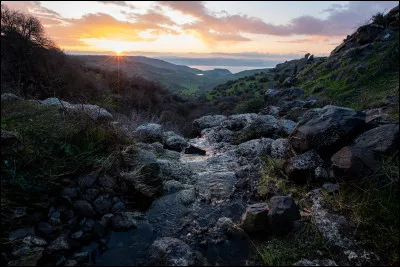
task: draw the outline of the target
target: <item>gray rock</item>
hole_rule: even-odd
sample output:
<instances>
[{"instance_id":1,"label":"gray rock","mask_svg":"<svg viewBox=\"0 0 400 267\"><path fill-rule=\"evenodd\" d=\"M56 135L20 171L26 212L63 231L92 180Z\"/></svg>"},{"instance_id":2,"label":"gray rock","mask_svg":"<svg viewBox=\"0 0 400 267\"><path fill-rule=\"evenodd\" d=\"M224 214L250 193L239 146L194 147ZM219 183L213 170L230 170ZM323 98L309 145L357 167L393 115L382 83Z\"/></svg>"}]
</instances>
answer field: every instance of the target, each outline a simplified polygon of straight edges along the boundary
<instances>
[{"instance_id":1,"label":"gray rock","mask_svg":"<svg viewBox=\"0 0 400 267\"><path fill-rule=\"evenodd\" d=\"M14 240L23 238L27 236L33 236L34 234L34 228L32 227L27 227L23 228L20 228L9 233L9 240L12 241Z\"/></svg>"},{"instance_id":2,"label":"gray rock","mask_svg":"<svg viewBox=\"0 0 400 267\"><path fill-rule=\"evenodd\" d=\"M313 149L321 150L325 153L333 153L339 147L347 142L362 132L365 126L365 114L362 112L356 111L352 109L334 106L325 106L324 108L311 110L305 114L302 120L300 120L297 126L289 138L290 143L295 150L300 153Z\"/></svg>"},{"instance_id":3,"label":"gray rock","mask_svg":"<svg viewBox=\"0 0 400 267\"><path fill-rule=\"evenodd\" d=\"M317 182L321 182L328 181L329 177L328 172L323 167L319 166L320 167L315 168L314 173L314 177Z\"/></svg>"},{"instance_id":4,"label":"gray rock","mask_svg":"<svg viewBox=\"0 0 400 267\"><path fill-rule=\"evenodd\" d=\"M152 123L149 123L141 125L140 126L136 128L135 133L139 141L152 143L153 142L160 142L162 141L163 133L162 126L158 124Z\"/></svg>"},{"instance_id":5,"label":"gray rock","mask_svg":"<svg viewBox=\"0 0 400 267\"><path fill-rule=\"evenodd\" d=\"M222 122L227 119L227 117L222 115L207 115L209 116L204 116L198 119L194 120L192 124L193 133L199 135L203 129L215 127L221 125Z\"/></svg>"},{"instance_id":6,"label":"gray rock","mask_svg":"<svg viewBox=\"0 0 400 267\"><path fill-rule=\"evenodd\" d=\"M279 122L274 116L268 115L261 115L254 119L250 125L249 124L248 130L254 131L257 137L273 137L278 135L281 131L281 126Z\"/></svg>"},{"instance_id":7,"label":"gray rock","mask_svg":"<svg viewBox=\"0 0 400 267\"><path fill-rule=\"evenodd\" d=\"M194 173L193 172L187 164L181 162L162 159L160 159L156 161L159 164L162 175L164 180L174 180L178 181L182 183L187 183L191 181L192 181Z\"/></svg>"},{"instance_id":8,"label":"gray rock","mask_svg":"<svg viewBox=\"0 0 400 267\"><path fill-rule=\"evenodd\" d=\"M30 248L29 246L23 246L16 249L17 250L12 251L12 255L16 258L20 258L25 255L29 253L31 249Z\"/></svg>"},{"instance_id":9,"label":"gray rock","mask_svg":"<svg viewBox=\"0 0 400 267\"><path fill-rule=\"evenodd\" d=\"M189 188L191 189L187 189L180 191L177 195L177 200L178 198L180 202L185 205L188 205L194 202L196 198L196 192L194 188Z\"/></svg>"},{"instance_id":10,"label":"gray rock","mask_svg":"<svg viewBox=\"0 0 400 267\"><path fill-rule=\"evenodd\" d=\"M31 247L42 247L47 246L47 244L46 240L43 239L35 236L28 236L24 238L22 242L25 245Z\"/></svg>"},{"instance_id":11,"label":"gray rock","mask_svg":"<svg viewBox=\"0 0 400 267\"><path fill-rule=\"evenodd\" d=\"M236 151L238 155L246 157L252 157L266 155L270 155L271 153L271 145L273 141L272 139L268 138L259 138L261 139L256 139L245 142L239 145Z\"/></svg>"},{"instance_id":12,"label":"gray rock","mask_svg":"<svg viewBox=\"0 0 400 267\"><path fill-rule=\"evenodd\" d=\"M22 98L14 94L10 93L5 93L1 94L1 101L18 101L23 100Z\"/></svg>"},{"instance_id":13,"label":"gray rock","mask_svg":"<svg viewBox=\"0 0 400 267\"><path fill-rule=\"evenodd\" d=\"M171 194L186 188L186 190L188 186L183 184L178 181L174 180L169 180L164 183L164 190L166 194Z\"/></svg>"},{"instance_id":14,"label":"gray rock","mask_svg":"<svg viewBox=\"0 0 400 267\"><path fill-rule=\"evenodd\" d=\"M110 121L114 119L113 118L112 114L107 111L107 110L96 105L86 104L66 104L68 105L64 105L64 107L68 112L78 114L84 114L88 115L91 119L96 120Z\"/></svg>"},{"instance_id":15,"label":"gray rock","mask_svg":"<svg viewBox=\"0 0 400 267\"><path fill-rule=\"evenodd\" d=\"M38 261L42 256L44 250L45 249L37 247L39 248L34 248L29 251L29 253L21 258L15 260L9 261L7 265L10 266L37 266L37 263Z\"/></svg>"},{"instance_id":16,"label":"gray rock","mask_svg":"<svg viewBox=\"0 0 400 267\"><path fill-rule=\"evenodd\" d=\"M389 155L393 153L398 150L399 146L399 124L389 124L387 125L381 126L365 132L356 138L355 142L354 142L353 146L369 150L375 153L383 155Z\"/></svg>"},{"instance_id":17,"label":"gray rock","mask_svg":"<svg viewBox=\"0 0 400 267\"><path fill-rule=\"evenodd\" d=\"M47 98L47 99L40 101L40 104L44 106L56 106L63 107L61 106L67 107L65 106L71 105L69 103L61 100L57 98Z\"/></svg>"},{"instance_id":18,"label":"gray rock","mask_svg":"<svg viewBox=\"0 0 400 267\"><path fill-rule=\"evenodd\" d=\"M109 212L111 209L113 205L112 200L110 195L102 195L98 197L93 201L93 207L95 212L101 215L103 215Z\"/></svg>"},{"instance_id":19,"label":"gray rock","mask_svg":"<svg viewBox=\"0 0 400 267\"><path fill-rule=\"evenodd\" d=\"M244 231L248 233L252 233L257 232L264 231L268 229L268 209L266 203L257 203L255 204L249 205L246 209L246 210L242 217L241 222L241 226Z\"/></svg>"},{"instance_id":20,"label":"gray rock","mask_svg":"<svg viewBox=\"0 0 400 267\"><path fill-rule=\"evenodd\" d=\"M202 131L201 132L201 136L206 138L210 143L224 142L229 143L233 143L235 138L235 136L234 132L228 129L221 126L211 128L207 128Z\"/></svg>"},{"instance_id":21,"label":"gray rock","mask_svg":"<svg viewBox=\"0 0 400 267\"><path fill-rule=\"evenodd\" d=\"M281 158L285 159L289 158L293 156L293 153L289 142L288 139L278 138L280 139L273 140L273 141L271 144L271 156L275 158Z\"/></svg>"},{"instance_id":22,"label":"gray rock","mask_svg":"<svg viewBox=\"0 0 400 267\"><path fill-rule=\"evenodd\" d=\"M85 191L83 195L83 199L87 201L91 201L90 202L94 200L99 193L99 190L92 188L90 188L86 190Z\"/></svg>"},{"instance_id":23,"label":"gray rock","mask_svg":"<svg viewBox=\"0 0 400 267\"><path fill-rule=\"evenodd\" d=\"M287 161L284 166L285 171L289 179L296 183L305 183L306 181L310 181L314 179L315 172L315 168L322 166L323 162L319 155L314 151L309 151L303 154L294 156Z\"/></svg>"},{"instance_id":24,"label":"gray rock","mask_svg":"<svg viewBox=\"0 0 400 267\"><path fill-rule=\"evenodd\" d=\"M241 130L246 127L250 125L259 115L258 115L254 113L248 113L244 114L237 114L229 116L227 120L223 121L221 124L221 126L228 129L232 131L236 131Z\"/></svg>"},{"instance_id":25,"label":"gray rock","mask_svg":"<svg viewBox=\"0 0 400 267\"><path fill-rule=\"evenodd\" d=\"M95 215L95 213L93 209L91 204L87 201L83 200L78 200L74 202L74 210L77 215L83 217L94 217Z\"/></svg>"},{"instance_id":26,"label":"gray rock","mask_svg":"<svg viewBox=\"0 0 400 267\"><path fill-rule=\"evenodd\" d=\"M164 148L180 152L185 149L188 145L187 141L182 137L171 131L170 131L163 133L163 138Z\"/></svg>"},{"instance_id":27,"label":"gray rock","mask_svg":"<svg viewBox=\"0 0 400 267\"><path fill-rule=\"evenodd\" d=\"M82 228L83 231L86 232L91 232L93 229L93 225L94 227L95 221L92 219L86 219L86 218L82 220L80 224L81 224Z\"/></svg>"},{"instance_id":28,"label":"gray rock","mask_svg":"<svg viewBox=\"0 0 400 267\"><path fill-rule=\"evenodd\" d=\"M289 136L294 130L297 124L297 123L291 120L290 120L284 119L286 120L280 120L280 123L282 127L282 132L284 136Z\"/></svg>"},{"instance_id":29,"label":"gray rock","mask_svg":"<svg viewBox=\"0 0 400 267\"><path fill-rule=\"evenodd\" d=\"M64 266L77 266L78 264L78 262L74 260L66 260L64 264Z\"/></svg>"},{"instance_id":30,"label":"gray rock","mask_svg":"<svg viewBox=\"0 0 400 267\"><path fill-rule=\"evenodd\" d=\"M149 265L160 266L193 266L196 262L196 256L187 244L178 239L169 237L164 237L155 241L150 248L149 253Z\"/></svg>"},{"instance_id":31,"label":"gray rock","mask_svg":"<svg viewBox=\"0 0 400 267\"><path fill-rule=\"evenodd\" d=\"M114 230L123 231L127 230L131 228L136 228L137 223L136 219L140 218L140 214L133 212L120 212L113 217L112 221L112 225Z\"/></svg>"},{"instance_id":32,"label":"gray rock","mask_svg":"<svg viewBox=\"0 0 400 267\"><path fill-rule=\"evenodd\" d=\"M77 239L78 240L82 238L83 236L83 231L78 231L74 233L71 235L72 240L73 239Z\"/></svg>"},{"instance_id":33,"label":"gray rock","mask_svg":"<svg viewBox=\"0 0 400 267\"><path fill-rule=\"evenodd\" d=\"M88 262L89 258L89 252L80 252L78 253L74 253L72 257L73 257L73 259L80 263Z\"/></svg>"},{"instance_id":34,"label":"gray rock","mask_svg":"<svg viewBox=\"0 0 400 267\"><path fill-rule=\"evenodd\" d=\"M276 117L278 116L281 109L279 108L281 107L275 106L268 106L264 108L264 112L268 115L272 115L272 116Z\"/></svg>"},{"instance_id":35,"label":"gray rock","mask_svg":"<svg viewBox=\"0 0 400 267\"><path fill-rule=\"evenodd\" d=\"M51 242L49 246L46 248L51 252L61 251L64 250L68 250L70 249L70 245L69 245L66 237L64 236L60 236Z\"/></svg>"},{"instance_id":36,"label":"gray rock","mask_svg":"<svg viewBox=\"0 0 400 267\"><path fill-rule=\"evenodd\" d=\"M323 184L322 188L327 192L331 194L334 193L338 192L339 188L339 185L338 184L326 183L324 184Z\"/></svg>"},{"instance_id":37,"label":"gray rock","mask_svg":"<svg viewBox=\"0 0 400 267\"><path fill-rule=\"evenodd\" d=\"M268 214L269 224L271 232L278 235L284 234L289 232L293 227L293 223L301 218L300 215L299 209L292 197L284 196L275 196L270 199L269 207L270 205L270 210Z\"/></svg>"}]
</instances>

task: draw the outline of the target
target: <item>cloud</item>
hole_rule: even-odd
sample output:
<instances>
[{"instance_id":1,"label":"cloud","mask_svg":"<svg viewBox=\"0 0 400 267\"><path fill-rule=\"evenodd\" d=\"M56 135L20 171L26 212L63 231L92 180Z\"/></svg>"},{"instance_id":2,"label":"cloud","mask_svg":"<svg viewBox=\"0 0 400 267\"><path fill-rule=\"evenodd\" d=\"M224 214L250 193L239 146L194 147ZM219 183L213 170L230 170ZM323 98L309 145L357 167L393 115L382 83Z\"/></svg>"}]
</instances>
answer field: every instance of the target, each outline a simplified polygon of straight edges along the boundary
<instances>
[{"instance_id":1,"label":"cloud","mask_svg":"<svg viewBox=\"0 0 400 267\"><path fill-rule=\"evenodd\" d=\"M129 2L129 4L125 1L96 1L107 5L109 4L114 5L115 5L123 7L128 7L132 9L136 8L131 4Z\"/></svg>"},{"instance_id":2,"label":"cloud","mask_svg":"<svg viewBox=\"0 0 400 267\"><path fill-rule=\"evenodd\" d=\"M273 35L277 36L310 35L342 36L347 34L354 30L354 28L365 22L375 13L383 10L392 8L399 3L391 1L369 2L351 2L346 5L341 5L335 4L330 8L323 11L329 14L324 20L313 16L300 16L293 19L284 25L275 25L271 23L266 23L258 18L252 17L245 15L230 15L225 12L223 17L218 17L205 7L204 3L200 1L181 2L173 1L159 1L159 5L166 6L173 9L192 16L199 20L192 23L188 23L182 26L186 31L195 32L199 37L208 42L229 41L249 41L250 39L243 36L243 33Z\"/></svg>"}]
</instances>

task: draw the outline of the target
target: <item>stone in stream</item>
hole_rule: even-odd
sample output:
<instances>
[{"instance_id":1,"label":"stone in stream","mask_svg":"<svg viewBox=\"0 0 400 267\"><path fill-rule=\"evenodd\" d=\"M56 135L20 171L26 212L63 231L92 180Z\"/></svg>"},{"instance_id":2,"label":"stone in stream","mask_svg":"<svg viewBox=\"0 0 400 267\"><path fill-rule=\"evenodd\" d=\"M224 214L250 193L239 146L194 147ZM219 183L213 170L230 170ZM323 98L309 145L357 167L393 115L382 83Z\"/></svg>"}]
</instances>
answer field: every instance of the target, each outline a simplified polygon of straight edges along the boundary
<instances>
[{"instance_id":1,"label":"stone in stream","mask_svg":"<svg viewBox=\"0 0 400 267\"><path fill-rule=\"evenodd\" d=\"M168 237L164 237L155 241L151 246L149 252L149 265L156 266L190 266L195 265L196 261L196 255L187 244L180 240L176 238Z\"/></svg>"}]
</instances>

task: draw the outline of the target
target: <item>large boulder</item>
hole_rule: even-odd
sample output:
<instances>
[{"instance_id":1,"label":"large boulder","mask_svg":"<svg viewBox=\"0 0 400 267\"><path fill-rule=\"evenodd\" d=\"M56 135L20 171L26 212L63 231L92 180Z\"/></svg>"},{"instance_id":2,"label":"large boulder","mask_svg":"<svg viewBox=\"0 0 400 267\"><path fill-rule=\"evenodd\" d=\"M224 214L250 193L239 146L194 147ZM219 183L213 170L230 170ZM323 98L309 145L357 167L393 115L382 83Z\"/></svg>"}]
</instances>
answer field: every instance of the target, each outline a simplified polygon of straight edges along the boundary
<instances>
[{"instance_id":1,"label":"large boulder","mask_svg":"<svg viewBox=\"0 0 400 267\"><path fill-rule=\"evenodd\" d=\"M223 115L207 115L193 121L192 126L194 134L195 134L199 135L203 129L215 127L221 125L222 122L227 119L227 117Z\"/></svg>"},{"instance_id":2,"label":"large boulder","mask_svg":"<svg viewBox=\"0 0 400 267\"><path fill-rule=\"evenodd\" d=\"M352 141L356 135L364 130L365 124L365 114L362 112L356 111L352 109L328 105L320 109L314 109L308 112L304 116L290 136L289 141L294 149L300 153L313 149L317 149L317 151L323 154L328 154L332 155L338 148Z\"/></svg>"},{"instance_id":3,"label":"large boulder","mask_svg":"<svg viewBox=\"0 0 400 267\"><path fill-rule=\"evenodd\" d=\"M274 234L279 235L284 234L290 231L293 226L293 222L301 218L300 214L299 209L292 197L286 196L275 196L270 199L269 205L270 209L268 214L270 231Z\"/></svg>"},{"instance_id":4,"label":"large boulder","mask_svg":"<svg viewBox=\"0 0 400 267\"><path fill-rule=\"evenodd\" d=\"M285 159L289 158L293 156L293 153L289 142L288 139L280 138L279 139L273 140L273 142L271 144L271 156L275 158L281 158Z\"/></svg>"},{"instance_id":5,"label":"large boulder","mask_svg":"<svg viewBox=\"0 0 400 267\"><path fill-rule=\"evenodd\" d=\"M286 101L290 101L305 94L304 90L300 88L293 88L289 89L279 90L273 89L269 89L265 92L264 97L264 104L267 105L275 105L280 103L284 100Z\"/></svg>"},{"instance_id":6,"label":"large boulder","mask_svg":"<svg viewBox=\"0 0 400 267\"><path fill-rule=\"evenodd\" d=\"M136 129L135 132L136 137L141 141L150 143L155 142L162 142L163 133L162 126L158 124L152 123L149 123L138 126Z\"/></svg>"},{"instance_id":7,"label":"large boulder","mask_svg":"<svg viewBox=\"0 0 400 267\"><path fill-rule=\"evenodd\" d=\"M90 118L94 120L98 120L111 121L113 118L112 114L107 111L107 110L96 105L86 104L68 104L62 107L66 109L66 110L72 113L81 114L85 114L89 116Z\"/></svg>"},{"instance_id":8,"label":"large boulder","mask_svg":"<svg viewBox=\"0 0 400 267\"><path fill-rule=\"evenodd\" d=\"M270 155L271 153L271 145L273 142L273 140L269 138L261 138L259 139L254 139L246 142L239 145L236 151L238 155L246 157L252 157L264 155Z\"/></svg>"},{"instance_id":9,"label":"large boulder","mask_svg":"<svg viewBox=\"0 0 400 267\"><path fill-rule=\"evenodd\" d=\"M164 237L156 240L151 246L149 252L149 265L156 266L193 266L196 262L196 258L195 254L187 244L180 240L175 238L169 237Z\"/></svg>"},{"instance_id":10,"label":"large boulder","mask_svg":"<svg viewBox=\"0 0 400 267\"><path fill-rule=\"evenodd\" d=\"M102 195L98 197L93 201L93 203L94 211L99 214L102 215L103 215L109 212L111 209L113 205L113 203L110 195Z\"/></svg>"},{"instance_id":11,"label":"large boulder","mask_svg":"<svg viewBox=\"0 0 400 267\"><path fill-rule=\"evenodd\" d=\"M316 168L323 165L323 161L319 155L314 151L309 151L301 155L297 155L291 158L285 163L284 168L287 175L290 180L296 183L304 183L310 181L314 179L315 169Z\"/></svg>"},{"instance_id":12,"label":"large boulder","mask_svg":"<svg viewBox=\"0 0 400 267\"><path fill-rule=\"evenodd\" d=\"M373 42L378 36L381 32L385 30L386 29L382 26L375 24L368 24L358 28L355 34L355 41L361 45L362 45Z\"/></svg>"},{"instance_id":13,"label":"large boulder","mask_svg":"<svg viewBox=\"0 0 400 267\"><path fill-rule=\"evenodd\" d=\"M378 127L365 132L356 138L353 146L369 150L376 154L385 155L389 155L393 153L399 149L399 124L390 124Z\"/></svg>"},{"instance_id":14,"label":"large boulder","mask_svg":"<svg viewBox=\"0 0 400 267\"><path fill-rule=\"evenodd\" d=\"M241 222L241 226L244 231L248 233L251 233L264 231L268 229L268 209L266 203L255 203L257 204L252 204L247 207L245 212L242 217Z\"/></svg>"},{"instance_id":15,"label":"large boulder","mask_svg":"<svg viewBox=\"0 0 400 267\"><path fill-rule=\"evenodd\" d=\"M234 141L235 137L234 132L228 129L221 126L211 128L207 128L201 131L201 136L206 138L209 142L214 143L222 142L231 143Z\"/></svg>"},{"instance_id":16,"label":"large boulder","mask_svg":"<svg viewBox=\"0 0 400 267\"><path fill-rule=\"evenodd\" d=\"M77 215L83 217L94 217L95 215L95 213L93 209L91 204L87 201L83 200L78 200L74 202L73 207L74 205L74 210Z\"/></svg>"},{"instance_id":17,"label":"large boulder","mask_svg":"<svg viewBox=\"0 0 400 267\"><path fill-rule=\"evenodd\" d=\"M22 98L14 94L10 93L5 93L1 94L1 101L16 101L23 100Z\"/></svg>"},{"instance_id":18,"label":"large boulder","mask_svg":"<svg viewBox=\"0 0 400 267\"><path fill-rule=\"evenodd\" d=\"M252 121L259 116L260 115L258 115L254 113L247 113L245 114L237 114L229 116L227 120L223 121L221 125L222 126L230 130L235 131L241 130L245 127L249 125Z\"/></svg>"},{"instance_id":19,"label":"large boulder","mask_svg":"<svg viewBox=\"0 0 400 267\"><path fill-rule=\"evenodd\" d=\"M188 145L187 141L181 136L178 135L172 131L168 131L163 134L163 138L164 148L180 152L185 149Z\"/></svg>"}]
</instances>

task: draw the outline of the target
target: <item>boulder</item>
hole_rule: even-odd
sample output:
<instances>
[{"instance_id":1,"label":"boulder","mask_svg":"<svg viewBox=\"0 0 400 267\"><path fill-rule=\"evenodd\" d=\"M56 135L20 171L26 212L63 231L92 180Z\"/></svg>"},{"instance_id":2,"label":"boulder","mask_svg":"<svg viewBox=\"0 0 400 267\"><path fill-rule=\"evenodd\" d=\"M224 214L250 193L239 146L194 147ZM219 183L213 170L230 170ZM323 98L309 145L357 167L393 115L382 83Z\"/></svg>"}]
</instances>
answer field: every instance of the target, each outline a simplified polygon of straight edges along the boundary
<instances>
[{"instance_id":1,"label":"boulder","mask_svg":"<svg viewBox=\"0 0 400 267\"><path fill-rule=\"evenodd\" d=\"M78 178L78 182L77 182L80 188L88 188L92 187L95 183L97 179L97 176L93 174L89 174L89 175L82 176Z\"/></svg>"},{"instance_id":2,"label":"boulder","mask_svg":"<svg viewBox=\"0 0 400 267\"><path fill-rule=\"evenodd\" d=\"M84 114L88 115L91 119L96 120L98 120L111 121L113 118L112 114L107 111L107 110L96 105L86 104L70 104L66 102L68 104L61 107L65 108L68 112L76 114Z\"/></svg>"},{"instance_id":3,"label":"boulder","mask_svg":"<svg viewBox=\"0 0 400 267\"><path fill-rule=\"evenodd\" d=\"M22 98L14 94L10 93L5 93L1 94L1 101L18 101L23 100Z\"/></svg>"},{"instance_id":4,"label":"boulder","mask_svg":"<svg viewBox=\"0 0 400 267\"><path fill-rule=\"evenodd\" d=\"M268 215L269 224L270 230L273 234L279 235L287 233L293 228L293 223L301 218L300 214L299 209L292 197L286 196L275 196L270 199L269 205L270 209Z\"/></svg>"},{"instance_id":5,"label":"boulder","mask_svg":"<svg viewBox=\"0 0 400 267\"><path fill-rule=\"evenodd\" d=\"M296 183L304 183L310 181L314 179L315 169L323 164L323 161L319 155L314 151L309 151L303 154L294 156L287 161L284 166L285 173L287 174L289 179Z\"/></svg>"},{"instance_id":6,"label":"boulder","mask_svg":"<svg viewBox=\"0 0 400 267\"><path fill-rule=\"evenodd\" d=\"M93 201L93 207L95 212L101 215L103 215L109 212L111 209L113 205L111 197L108 195L102 195L98 197Z\"/></svg>"},{"instance_id":7,"label":"boulder","mask_svg":"<svg viewBox=\"0 0 400 267\"><path fill-rule=\"evenodd\" d=\"M258 139L254 139L243 143L238 146L237 150L236 150L238 155L246 157L252 157L264 155L270 155L271 153L271 145L273 142L273 140L269 138L262 138Z\"/></svg>"},{"instance_id":8,"label":"boulder","mask_svg":"<svg viewBox=\"0 0 400 267\"><path fill-rule=\"evenodd\" d=\"M373 42L378 36L385 28L382 26L375 24L368 24L358 28L355 34L355 41L361 45L362 45Z\"/></svg>"},{"instance_id":9,"label":"boulder","mask_svg":"<svg viewBox=\"0 0 400 267\"><path fill-rule=\"evenodd\" d=\"M209 142L214 143L221 142L232 143L234 140L235 135L234 132L228 129L221 126L211 128L207 128L202 131L201 132L201 136L206 138Z\"/></svg>"},{"instance_id":10,"label":"boulder","mask_svg":"<svg viewBox=\"0 0 400 267\"><path fill-rule=\"evenodd\" d=\"M178 239L170 237L164 237L155 241L151 246L149 252L149 265L158 266L191 266L196 264L196 258L195 254L187 244Z\"/></svg>"},{"instance_id":11,"label":"boulder","mask_svg":"<svg viewBox=\"0 0 400 267\"><path fill-rule=\"evenodd\" d=\"M138 126L134 132L139 141L150 143L155 142L162 142L163 134L162 126L158 124L152 123L149 123Z\"/></svg>"},{"instance_id":12,"label":"boulder","mask_svg":"<svg viewBox=\"0 0 400 267\"><path fill-rule=\"evenodd\" d=\"M187 141L181 136L178 135L171 131L167 131L169 132L165 132L163 138L164 148L167 149L173 150L179 152L180 152L185 149L188 145Z\"/></svg>"},{"instance_id":13,"label":"boulder","mask_svg":"<svg viewBox=\"0 0 400 267\"><path fill-rule=\"evenodd\" d=\"M244 231L248 233L252 233L257 232L264 231L268 229L268 209L266 203L255 203L257 204L252 204L247 207L245 212L242 217L241 222L241 226Z\"/></svg>"},{"instance_id":14,"label":"boulder","mask_svg":"<svg viewBox=\"0 0 400 267\"><path fill-rule=\"evenodd\" d=\"M282 132L284 136L289 136L294 130L297 124L297 123L291 120L290 120L284 119L286 120L280 120L281 128L282 128Z\"/></svg>"},{"instance_id":15,"label":"boulder","mask_svg":"<svg viewBox=\"0 0 400 267\"><path fill-rule=\"evenodd\" d=\"M328 171L327 173L326 169L320 166L316 168L315 167L314 173L314 177L316 182L326 182L329 178Z\"/></svg>"},{"instance_id":16,"label":"boulder","mask_svg":"<svg viewBox=\"0 0 400 267\"><path fill-rule=\"evenodd\" d=\"M60 236L51 242L49 246L46 248L51 252L55 252L65 250L69 250L70 248L70 246L67 240L67 237L65 236Z\"/></svg>"},{"instance_id":17,"label":"boulder","mask_svg":"<svg viewBox=\"0 0 400 267\"><path fill-rule=\"evenodd\" d=\"M232 131L236 131L241 130L250 124L253 120L259 116L260 115L258 115L254 113L247 113L245 114L237 114L229 116L227 120L223 121L221 124L221 126L226 128Z\"/></svg>"},{"instance_id":18,"label":"boulder","mask_svg":"<svg viewBox=\"0 0 400 267\"><path fill-rule=\"evenodd\" d=\"M113 189L114 187L117 183L115 179L116 178L114 178L110 176L105 175L100 177L99 177L96 184L105 189Z\"/></svg>"},{"instance_id":19,"label":"boulder","mask_svg":"<svg viewBox=\"0 0 400 267\"><path fill-rule=\"evenodd\" d=\"M95 213L93 209L91 204L87 201L83 200L78 200L74 202L73 207L74 205L74 210L77 215L83 217L94 217L95 215Z\"/></svg>"},{"instance_id":20,"label":"boulder","mask_svg":"<svg viewBox=\"0 0 400 267\"><path fill-rule=\"evenodd\" d=\"M37 226L37 230L38 234L39 234L46 237L47 236L53 232L53 226L46 222L39 222Z\"/></svg>"},{"instance_id":21,"label":"boulder","mask_svg":"<svg viewBox=\"0 0 400 267\"><path fill-rule=\"evenodd\" d=\"M206 155L206 151L195 146L191 145L190 145L184 149L184 153L187 154L193 154Z\"/></svg>"},{"instance_id":22,"label":"boulder","mask_svg":"<svg viewBox=\"0 0 400 267\"><path fill-rule=\"evenodd\" d=\"M294 149L300 153L313 149L323 153L332 155L341 146L352 141L355 136L364 130L365 126L365 114L362 112L356 111L352 109L328 105L321 109L314 109L308 112L304 116L290 136L289 141Z\"/></svg>"},{"instance_id":23,"label":"boulder","mask_svg":"<svg viewBox=\"0 0 400 267\"><path fill-rule=\"evenodd\" d=\"M162 173L163 180L176 180L182 183L187 183L191 181L194 174L193 172L187 164L179 161L173 161L165 159L158 159L157 162L159 164L161 175Z\"/></svg>"},{"instance_id":24,"label":"boulder","mask_svg":"<svg viewBox=\"0 0 400 267\"><path fill-rule=\"evenodd\" d=\"M256 118L249 126L250 129L255 132L256 136L259 137L273 137L278 135L281 129L280 123L279 122L274 116L268 115L262 115Z\"/></svg>"},{"instance_id":25,"label":"boulder","mask_svg":"<svg viewBox=\"0 0 400 267\"><path fill-rule=\"evenodd\" d=\"M325 259L319 260L320 259L309 261L311 260L305 259L301 259L303 260L298 261L291 266L338 266L335 261L329 259Z\"/></svg>"},{"instance_id":26,"label":"boulder","mask_svg":"<svg viewBox=\"0 0 400 267\"><path fill-rule=\"evenodd\" d=\"M271 144L271 156L275 158L281 158L285 159L289 158L293 156L293 153L288 139L278 138L280 139L273 140Z\"/></svg>"},{"instance_id":27,"label":"boulder","mask_svg":"<svg viewBox=\"0 0 400 267\"><path fill-rule=\"evenodd\" d=\"M294 99L299 97L305 94L304 90L300 88L293 88L289 89L279 90L273 89L269 89L265 92L264 97L264 103L267 105L274 105L283 101L283 100L288 101L294 100Z\"/></svg>"},{"instance_id":28,"label":"boulder","mask_svg":"<svg viewBox=\"0 0 400 267\"><path fill-rule=\"evenodd\" d=\"M330 194L332 194L338 192L339 188L339 184L326 183L324 184L323 184L322 188L327 192Z\"/></svg>"},{"instance_id":29,"label":"boulder","mask_svg":"<svg viewBox=\"0 0 400 267\"><path fill-rule=\"evenodd\" d=\"M227 119L227 117L223 115L207 115L193 121L192 126L194 134L199 135L203 129L215 127L220 125L223 121Z\"/></svg>"},{"instance_id":30,"label":"boulder","mask_svg":"<svg viewBox=\"0 0 400 267\"><path fill-rule=\"evenodd\" d=\"M77 188L75 187L66 187L68 188L63 188L62 193L61 191L61 196L68 197L71 199L74 199L78 197L79 192Z\"/></svg>"},{"instance_id":31,"label":"boulder","mask_svg":"<svg viewBox=\"0 0 400 267\"><path fill-rule=\"evenodd\" d=\"M370 130L365 132L356 138L352 146L369 150L376 154L383 155L389 155L395 153L399 148L399 124L387 124L389 125L384 125Z\"/></svg>"},{"instance_id":32,"label":"boulder","mask_svg":"<svg viewBox=\"0 0 400 267\"><path fill-rule=\"evenodd\" d=\"M14 240L23 238L29 236L33 236L34 234L34 228L32 227L26 227L24 228L20 228L16 230L9 232L9 234L8 238L10 241L14 241Z\"/></svg>"}]
</instances>

